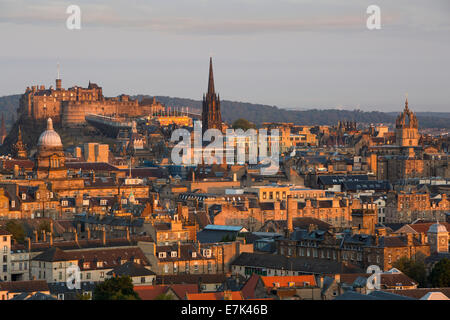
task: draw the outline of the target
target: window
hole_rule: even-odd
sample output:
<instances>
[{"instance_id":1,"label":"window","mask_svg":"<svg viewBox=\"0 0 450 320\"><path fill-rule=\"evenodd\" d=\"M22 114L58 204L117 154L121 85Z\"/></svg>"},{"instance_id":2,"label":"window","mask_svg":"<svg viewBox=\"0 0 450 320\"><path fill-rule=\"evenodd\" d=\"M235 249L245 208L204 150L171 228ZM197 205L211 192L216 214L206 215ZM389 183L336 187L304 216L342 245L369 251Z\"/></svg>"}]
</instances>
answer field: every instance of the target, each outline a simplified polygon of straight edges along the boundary
<instances>
[{"instance_id":1,"label":"window","mask_svg":"<svg viewBox=\"0 0 450 320\"><path fill-rule=\"evenodd\" d=\"M86 279L91 279L91 274L89 271L86 275Z\"/></svg>"},{"instance_id":2,"label":"window","mask_svg":"<svg viewBox=\"0 0 450 320\"><path fill-rule=\"evenodd\" d=\"M192 257L195 258L197 257L197 253L196 252L192 252Z\"/></svg>"},{"instance_id":3,"label":"window","mask_svg":"<svg viewBox=\"0 0 450 320\"><path fill-rule=\"evenodd\" d=\"M145 277L141 277L141 283L145 283L146 281Z\"/></svg>"},{"instance_id":4,"label":"window","mask_svg":"<svg viewBox=\"0 0 450 320\"><path fill-rule=\"evenodd\" d=\"M164 272L167 273L169 272L169 267L166 263L164 266Z\"/></svg>"},{"instance_id":5,"label":"window","mask_svg":"<svg viewBox=\"0 0 450 320\"><path fill-rule=\"evenodd\" d=\"M104 272L100 272L100 278L104 278Z\"/></svg>"},{"instance_id":6,"label":"window","mask_svg":"<svg viewBox=\"0 0 450 320\"><path fill-rule=\"evenodd\" d=\"M158 257L161 258L166 258L166 252L159 252L159 253Z\"/></svg>"},{"instance_id":7,"label":"window","mask_svg":"<svg viewBox=\"0 0 450 320\"><path fill-rule=\"evenodd\" d=\"M171 253L171 257L177 257L177 251L172 251Z\"/></svg>"}]
</instances>

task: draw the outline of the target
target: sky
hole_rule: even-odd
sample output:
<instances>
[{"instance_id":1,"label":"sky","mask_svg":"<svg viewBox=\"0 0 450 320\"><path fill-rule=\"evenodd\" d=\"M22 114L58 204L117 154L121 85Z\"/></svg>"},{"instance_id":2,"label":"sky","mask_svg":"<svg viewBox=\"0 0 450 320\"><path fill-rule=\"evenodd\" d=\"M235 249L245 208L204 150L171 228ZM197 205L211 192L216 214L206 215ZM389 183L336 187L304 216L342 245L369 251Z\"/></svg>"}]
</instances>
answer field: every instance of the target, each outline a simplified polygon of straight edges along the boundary
<instances>
[{"instance_id":1,"label":"sky","mask_svg":"<svg viewBox=\"0 0 450 320\"><path fill-rule=\"evenodd\" d=\"M207 88L209 57L213 57L216 90L222 99L272 105L292 109L326 108L359 109L366 111L398 111L402 109L407 94L410 108L416 111L450 112L450 0L164 0L85 0L55 1L33 0L0 0L0 96L23 93L27 86L43 84L47 87L54 84L59 63L63 87L70 87L76 85L87 86L90 80L102 86L105 96L115 96L122 94L145 94L200 99ZM71 5L78 5L81 10L81 30L68 30L66 8ZM365 24L370 15L366 12L368 5L378 5L381 10L381 30L369 30Z\"/></svg>"}]
</instances>

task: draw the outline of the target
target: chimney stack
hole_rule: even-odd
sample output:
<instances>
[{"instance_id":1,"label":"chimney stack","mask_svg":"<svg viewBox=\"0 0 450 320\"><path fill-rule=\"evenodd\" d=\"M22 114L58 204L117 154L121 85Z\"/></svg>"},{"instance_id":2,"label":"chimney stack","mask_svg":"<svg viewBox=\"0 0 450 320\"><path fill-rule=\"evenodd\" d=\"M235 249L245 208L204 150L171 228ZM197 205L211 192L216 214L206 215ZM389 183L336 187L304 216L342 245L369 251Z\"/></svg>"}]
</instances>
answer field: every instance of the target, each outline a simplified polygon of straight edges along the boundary
<instances>
[{"instance_id":1,"label":"chimney stack","mask_svg":"<svg viewBox=\"0 0 450 320\"><path fill-rule=\"evenodd\" d=\"M102 242L105 247L106 245L106 232L105 227L103 227L102 232Z\"/></svg>"},{"instance_id":2,"label":"chimney stack","mask_svg":"<svg viewBox=\"0 0 450 320\"><path fill-rule=\"evenodd\" d=\"M287 221L287 230L289 234L293 232L293 216L296 211L297 202L290 196L288 196L287 203L287 217L286 215Z\"/></svg>"},{"instance_id":3,"label":"chimney stack","mask_svg":"<svg viewBox=\"0 0 450 320\"><path fill-rule=\"evenodd\" d=\"M52 232L50 232L48 233L49 239L49 243L51 248L53 245L53 239Z\"/></svg>"},{"instance_id":4,"label":"chimney stack","mask_svg":"<svg viewBox=\"0 0 450 320\"><path fill-rule=\"evenodd\" d=\"M29 237L25 237L27 238L25 239L27 243L28 252L31 252L31 239Z\"/></svg>"}]
</instances>

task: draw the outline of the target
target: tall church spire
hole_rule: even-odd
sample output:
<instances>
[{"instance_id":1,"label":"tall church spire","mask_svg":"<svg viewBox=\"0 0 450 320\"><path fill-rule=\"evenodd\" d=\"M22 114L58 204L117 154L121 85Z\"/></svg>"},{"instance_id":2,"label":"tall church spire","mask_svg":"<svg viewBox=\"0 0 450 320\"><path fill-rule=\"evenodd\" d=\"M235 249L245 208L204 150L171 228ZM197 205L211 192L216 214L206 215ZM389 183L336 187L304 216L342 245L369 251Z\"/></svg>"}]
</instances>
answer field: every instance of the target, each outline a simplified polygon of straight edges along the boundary
<instances>
[{"instance_id":1,"label":"tall church spire","mask_svg":"<svg viewBox=\"0 0 450 320\"><path fill-rule=\"evenodd\" d=\"M220 107L220 101L218 97L215 92L213 72L212 62L212 58L210 58L209 76L208 85L208 89L207 94L203 96L202 121L202 125L203 133L209 129L215 129L222 130L222 125Z\"/></svg>"},{"instance_id":2,"label":"tall church spire","mask_svg":"<svg viewBox=\"0 0 450 320\"><path fill-rule=\"evenodd\" d=\"M210 57L209 77L208 88L208 95L214 94L215 92L214 83L213 70L212 61L212 57Z\"/></svg>"}]
</instances>

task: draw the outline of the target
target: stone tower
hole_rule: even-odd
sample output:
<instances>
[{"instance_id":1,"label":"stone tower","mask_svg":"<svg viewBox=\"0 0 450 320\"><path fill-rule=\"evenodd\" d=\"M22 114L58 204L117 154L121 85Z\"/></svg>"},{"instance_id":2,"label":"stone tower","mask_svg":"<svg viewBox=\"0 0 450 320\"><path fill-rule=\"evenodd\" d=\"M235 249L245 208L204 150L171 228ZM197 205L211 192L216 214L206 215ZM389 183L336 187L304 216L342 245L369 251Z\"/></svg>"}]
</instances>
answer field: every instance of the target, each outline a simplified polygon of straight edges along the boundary
<instances>
[{"instance_id":1,"label":"stone tower","mask_svg":"<svg viewBox=\"0 0 450 320\"><path fill-rule=\"evenodd\" d=\"M16 153L16 157L19 159L26 159L27 157L27 151L24 144L22 139L22 135L20 125L18 131L18 136L17 141L14 145L14 150Z\"/></svg>"},{"instance_id":2,"label":"stone tower","mask_svg":"<svg viewBox=\"0 0 450 320\"><path fill-rule=\"evenodd\" d=\"M222 131L222 124L220 106L220 101L219 97L215 92L213 72L212 62L212 58L210 58L209 79L208 86L208 90L207 94L203 96L202 122L202 127L203 133L208 129L214 128Z\"/></svg>"},{"instance_id":3,"label":"stone tower","mask_svg":"<svg viewBox=\"0 0 450 320\"><path fill-rule=\"evenodd\" d=\"M447 253L449 252L448 243L449 240L448 231L444 225L440 224L438 222L432 225L431 225L428 231L428 240L430 247L430 252L433 253Z\"/></svg>"},{"instance_id":4,"label":"stone tower","mask_svg":"<svg viewBox=\"0 0 450 320\"><path fill-rule=\"evenodd\" d=\"M415 114L408 108L408 101L406 98L404 111L397 117L396 122L395 134L396 136L396 145L403 147L411 147L418 146L420 136L418 130L418 121Z\"/></svg>"}]
</instances>

